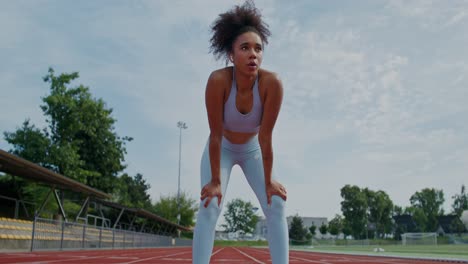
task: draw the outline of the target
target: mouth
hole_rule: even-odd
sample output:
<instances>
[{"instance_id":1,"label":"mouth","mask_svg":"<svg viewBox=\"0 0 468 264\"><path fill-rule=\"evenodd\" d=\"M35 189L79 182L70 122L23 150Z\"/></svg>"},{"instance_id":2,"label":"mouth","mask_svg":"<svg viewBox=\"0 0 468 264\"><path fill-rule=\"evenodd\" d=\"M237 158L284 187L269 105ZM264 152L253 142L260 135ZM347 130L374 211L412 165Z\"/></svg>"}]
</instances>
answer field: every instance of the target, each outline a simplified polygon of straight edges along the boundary
<instances>
[{"instance_id":1,"label":"mouth","mask_svg":"<svg viewBox=\"0 0 468 264\"><path fill-rule=\"evenodd\" d=\"M256 69L258 65L254 62L251 62L247 64L248 67L252 69Z\"/></svg>"}]
</instances>

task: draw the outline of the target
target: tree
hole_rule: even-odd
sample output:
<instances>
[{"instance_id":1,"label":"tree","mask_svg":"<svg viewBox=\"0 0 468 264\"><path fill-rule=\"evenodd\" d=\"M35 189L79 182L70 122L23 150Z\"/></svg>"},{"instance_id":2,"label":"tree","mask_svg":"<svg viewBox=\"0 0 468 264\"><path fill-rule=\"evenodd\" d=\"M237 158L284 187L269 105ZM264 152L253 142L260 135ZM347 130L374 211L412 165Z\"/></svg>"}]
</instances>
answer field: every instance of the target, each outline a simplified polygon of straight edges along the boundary
<instances>
[{"instance_id":1,"label":"tree","mask_svg":"<svg viewBox=\"0 0 468 264\"><path fill-rule=\"evenodd\" d=\"M152 206L150 196L148 193L150 186L143 177L143 175L138 173L133 178L126 173L118 177L118 185L114 192L113 198L115 196L116 201L121 204L129 207L140 208L148 210L152 210Z\"/></svg>"},{"instance_id":2,"label":"tree","mask_svg":"<svg viewBox=\"0 0 468 264\"><path fill-rule=\"evenodd\" d=\"M29 124L29 119L23 123L23 127L12 133L5 132L5 140L14 146L11 152L78 181L105 192L111 192L115 186L115 178L125 167L124 163L125 143L133 139L126 137L120 138L114 131L114 125L116 121L111 115L112 109L107 108L103 100L92 98L89 88L82 85L74 88L69 87L70 83L79 77L77 72L69 74L64 73L57 76L51 67L43 80L50 84L50 94L42 99L44 104L40 106L45 116L48 127L40 130Z\"/></svg>"},{"instance_id":3,"label":"tree","mask_svg":"<svg viewBox=\"0 0 468 264\"><path fill-rule=\"evenodd\" d=\"M336 237L338 236L341 231L342 233L343 225L343 219L340 215L336 214L334 218L330 220L330 221L328 224L328 230L330 234L335 236Z\"/></svg>"},{"instance_id":4,"label":"tree","mask_svg":"<svg viewBox=\"0 0 468 264\"><path fill-rule=\"evenodd\" d=\"M309 228L309 231L313 238L314 235L315 236L317 228L313 223Z\"/></svg>"},{"instance_id":5,"label":"tree","mask_svg":"<svg viewBox=\"0 0 468 264\"><path fill-rule=\"evenodd\" d=\"M254 230L258 221L258 216L254 212L254 208L251 202L246 202L241 199L237 198L230 201L227 205L227 209L224 215L226 224L223 224L222 227L224 227L226 232L240 232L241 235L244 235L248 233L253 233Z\"/></svg>"},{"instance_id":6,"label":"tree","mask_svg":"<svg viewBox=\"0 0 468 264\"><path fill-rule=\"evenodd\" d=\"M319 230L322 235L326 235L328 231L328 228L326 224L324 222L319 228Z\"/></svg>"},{"instance_id":7,"label":"tree","mask_svg":"<svg viewBox=\"0 0 468 264\"><path fill-rule=\"evenodd\" d=\"M410 214L416 226L415 232L426 232L428 223L428 218L426 214L424 213L423 209L418 207L412 206L405 208L405 214Z\"/></svg>"},{"instance_id":8,"label":"tree","mask_svg":"<svg viewBox=\"0 0 468 264\"><path fill-rule=\"evenodd\" d=\"M156 202L153 206L152 212L168 220L173 222L177 222L178 209L177 194L173 195L161 196L159 201ZM179 200L180 204L180 213L181 217L180 221L180 225L189 227L194 226L194 218L195 214L198 209L197 205L195 200L190 197L186 192L181 192Z\"/></svg>"},{"instance_id":9,"label":"tree","mask_svg":"<svg viewBox=\"0 0 468 264\"><path fill-rule=\"evenodd\" d=\"M342 231L344 235L344 238L347 239L348 237L348 236L352 235L352 230L350 229L351 225L348 223L347 222L346 218L344 218L343 221L343 227Z\"/></svg>"},{"instance_id":10,"label":"tree","mask_svg":"<svg viewBox=\"0 0 468 264\"><path fill-rule=\"evenodd\" d=\"M15 147L10 152L27 160L40 165L44 167L51 168L51 166L48 155L49 149L51 144L50 140L47 136L47 131L41 131L40 129L36 128L34 124L30 124L30 120L26 119L23 123L21 128L19 128L14 132L4 132L4 137L7 142Z\"/></svg>"},{"instance_id":11,"label":"tree","mask_svg":"<svg viewBox=\"0 0 468 264\"><path fill-rule=\"evenodd\" d=\"M425 228L421 231L426 232L432 232L436 231L438 224L437 217L444 214L442 206L444 202L444 195L442 190L436 190L432 188L426 188L418 192L417 192L410 197L410 202L412 206L421 210L427 220L423 221L424 218L421 216L417 216L422 219L421 222L424 223L425 221ZM415 211L419 214L421 212Z\"/></svg>"},{"instance_id":12,"label":"tree","mask_svg":"<svg viewBox=\"0 0 468 264\"><path fill-rule=\"evenodd\" d=\"M345 219L344 226L347 232L349 231L352 236L357 239L364 237L365 228L367 220L367 198L365 194L357 186L345 185L341 190L341 197L344 199L341 203L341 208L343 215Z\"/></svg>"},{"instance_id":13,"label":"tree","mask_svg":"<svg viewBox=\"0 0 468 264\"><path fill-rule=\"evenodd\" d=\"M79 77L77 72L55 76L53 69L49 69L49 74L44 77L44 81L51 84L51 94L43 99L44 103L41 108L48 119L52 142L57 146L71 148L82 162L78 173L71 172L80 178L85 177L84 182L93 187L97 187L106 192L110 192L113 188L114 179L124 168L125 142L133 140L128 137L120 138L114 131L115 118L111 117L112 109L106 107L105 102L101 99L92 98L89 88L82 85L72 89L66 86L73 80Z\"/></svg>"},{"instance_id":14,"label":"tree","mask_svg":"<svg viewBox=\"0 0 468 264\"><path fill-rule=\"evenodd\" d=\"M376 192L366 188L362 191L366 194L368 207L368 224L371 223L375 226L375 230L377 234L377 236L382 237L387 233L390 233L392 228L392 217L393 203L389 197L385 192L380 190Z\"/></svg>"},{"instance_id":15,"label":"tree","mask_svg":"<svg viewBox=\"0 0 468 264\"><path fill-rule=\"evenodd\" d=\"M289 231L289 237L292 243L292 244L297 245L304 244L308 242L307 240L306 242L306 237L308 233L306 228L304 227L302 219L299 215L296 214L292 219Z\"/></svg>"},{"instance_id":16,"label":"tree","mask_svg":"<svg viewBox=\"0 0 468 264\"><path fill-rule=\"evenodd\" d=\"M395 205L394 204L393 211L393 215L402 215L403 213L403 208L401 206Z\"/></svg>"},{"instance_id":17,"label":"tree","mask_svg":"<svg viewBox=\"0 0 468 264\"><path fill-rule=\"evenodd\" d=\"M461 188L460 194L457 194L451 197L454 199L452 206L453 213L457 215L460 218L463 212L463 211L468 210L468 193L465 192L465 185L462 185Z\"/></svg>"}]
</instances>

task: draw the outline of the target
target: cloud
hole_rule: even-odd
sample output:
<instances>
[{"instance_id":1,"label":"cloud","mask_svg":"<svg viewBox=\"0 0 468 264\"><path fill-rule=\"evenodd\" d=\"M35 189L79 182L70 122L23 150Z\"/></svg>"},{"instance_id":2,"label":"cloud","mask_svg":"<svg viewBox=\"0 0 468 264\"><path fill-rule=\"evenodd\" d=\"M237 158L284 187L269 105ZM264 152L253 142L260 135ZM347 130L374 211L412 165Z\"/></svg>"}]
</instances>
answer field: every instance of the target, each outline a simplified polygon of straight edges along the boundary
<instances>
[{"instance_id":1,"label":"cloud","mask_svg":"<svg viewBox=\"0 0 468 264\"><path fill-rule=\"evenodd\" d=\"M399 0L395 1L387 1L386 8L398 14L403 18L413 19L420 26L426 30L433 31L441 30L448 27L452 27L458 24L467 22L466 17L468 9L465 2L461 1L452 3L451 5L447 5L445 1L435 0L427 1L421 0L408 2Z\"/></svg>"},{"instance_id":2,"label":"cloud","mask_svg":"<svg viewBox=\"0 0 468 264\"><path fill-rule=\"evenodd\" d=\"M288 213L330 217L339 212L339 189L347 183L387 191L395 203L406 204L411 194L423 187L439 186L449 193L457 192L461 183L466 183L464 172L468 169L468 125L464 121L468 112L466 90L468 69L467 34L460 34L466 29L468 6L461 1L448 5L442 1L389 1L382 4L368 1L335 4L324 1L296 1L292 4L279 1L255 1L273 32L265 52L264 67L279 73L284 85L284 101L274 134L275 172L289 189ZM3 3L0 12L0 30L10 37L0 39L0 86L4 95L0 99L1 106L14 110L0 116L0 130L9 132L29 116L35 124L45 124L39 110L40 98L47 93L47 85L40 79L51 65L59 72L80 71L79 83L89 86L94 96L103 98L114 111L117 133L136 137L127 147L128 173L141 172L151 185L152 199L177 191L179 130L176 125L177 121L185 121L189 128L183 131L181 186L196 198L199 192L199 162L209 133L204 98L206 81L211 71L224 66L223 62L216 62L208 52L210 32L209 26L219 13L227 10L233 3L212 0L200 2L194 1L78 2L44 1ZM235 168L227 198L242 197L255 201L255 196L245 184L241 171Z\"/></svg>"}]
</instances>

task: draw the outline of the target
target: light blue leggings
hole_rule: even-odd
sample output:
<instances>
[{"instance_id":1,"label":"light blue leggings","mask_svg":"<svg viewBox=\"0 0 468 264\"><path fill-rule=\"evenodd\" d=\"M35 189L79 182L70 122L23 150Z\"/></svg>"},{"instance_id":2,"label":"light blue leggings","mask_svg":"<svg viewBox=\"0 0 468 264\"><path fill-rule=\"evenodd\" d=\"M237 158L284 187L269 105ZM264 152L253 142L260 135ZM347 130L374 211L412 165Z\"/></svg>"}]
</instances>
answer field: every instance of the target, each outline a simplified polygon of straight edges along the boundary
<instances>
[{"instance_id":1,"label":"light blue leggings","mask_svg":"<svg viewBox=\"0 0 468 264\"><path fill-rule=\"evenodd\" d=\"M288 264L288 228L285 213L285 201L278 196L272 196L272 201L270 205L267 204L263 163L261 152L257 137L253 138L244 144L233 144L223 137L222 141L220 165L221 187L223 196L220 207L218 204L218 198L214 197L206 209L203 205L204 201L200 203L194 234L193 245L193 264L208 264L212 253L213 247L216 223L220 214L229 181L232 168L235 164L239 165L243 171L249 184L253 190L259 201L267 222L267 236L271 258L273 264ZM211 181L211 171L209 153L209 143L207 143L201 161L201 184L202 188Z\"/></svg>"}]
</instances>

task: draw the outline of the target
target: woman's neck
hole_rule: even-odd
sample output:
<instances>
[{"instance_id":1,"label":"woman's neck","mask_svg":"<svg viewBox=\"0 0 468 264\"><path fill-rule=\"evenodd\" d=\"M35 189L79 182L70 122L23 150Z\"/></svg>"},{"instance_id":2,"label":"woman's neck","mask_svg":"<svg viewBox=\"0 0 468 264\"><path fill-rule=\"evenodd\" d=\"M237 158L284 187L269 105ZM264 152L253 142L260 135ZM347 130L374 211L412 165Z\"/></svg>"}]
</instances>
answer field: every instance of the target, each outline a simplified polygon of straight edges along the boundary
<instances>
[{"instance_id":1,"label":"woman's neck","mask_svg":"<svg viewBox=\"0 0 468 264\"><path fill-rule=\"evenodd\" d=\"M239 91L247 91L252 89L253 87L257 76L251 75L242 74L241 72L237 71L235 71L235 77L237 89Z\"/></svg>"}]
</instances>

